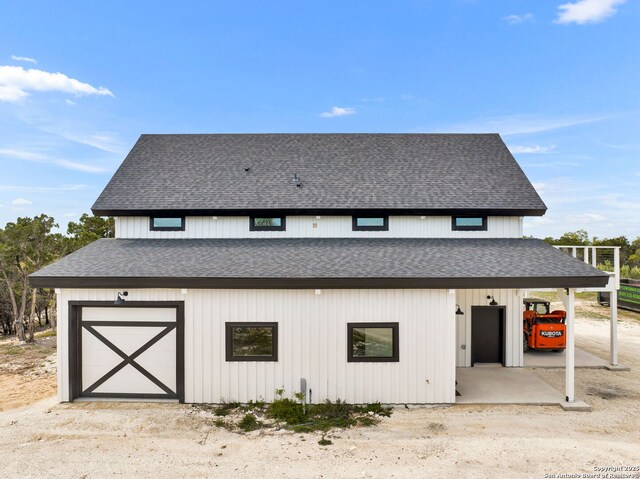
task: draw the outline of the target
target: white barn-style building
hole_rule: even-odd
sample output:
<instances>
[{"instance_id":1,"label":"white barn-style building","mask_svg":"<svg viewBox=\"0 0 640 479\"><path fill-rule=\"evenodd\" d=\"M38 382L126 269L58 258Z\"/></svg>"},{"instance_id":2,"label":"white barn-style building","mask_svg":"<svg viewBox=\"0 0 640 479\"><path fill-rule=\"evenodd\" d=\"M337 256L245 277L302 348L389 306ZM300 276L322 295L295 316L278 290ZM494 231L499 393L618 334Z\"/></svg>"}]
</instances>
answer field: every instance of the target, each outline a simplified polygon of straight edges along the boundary
<instances>
[{"instance_id":1,"label":"white barn-style building","mask_svg":"<svg viewBox=\"0 0 640 479\"><path fill-rule=\"evenodd\" d=\"M522 303L526 289L561 288L567 307L567 401L573 402L573 289L600 288L610 282L610 276L536 239L523 239L523 216L542 216L547 209L498 134L242 134L236 135L142 135L91 209L97 215L115 217L115 239L102 239L31 275L33 287L56 288L58 305L58 392L60 401L90 398L164 399L192 403L273 399L275 389L297 392L304 377L307 401L342 400L354 403L424 404L456 402L456 368L492 362L511 368L523 366Z\"/></svg>"}]
</instances>

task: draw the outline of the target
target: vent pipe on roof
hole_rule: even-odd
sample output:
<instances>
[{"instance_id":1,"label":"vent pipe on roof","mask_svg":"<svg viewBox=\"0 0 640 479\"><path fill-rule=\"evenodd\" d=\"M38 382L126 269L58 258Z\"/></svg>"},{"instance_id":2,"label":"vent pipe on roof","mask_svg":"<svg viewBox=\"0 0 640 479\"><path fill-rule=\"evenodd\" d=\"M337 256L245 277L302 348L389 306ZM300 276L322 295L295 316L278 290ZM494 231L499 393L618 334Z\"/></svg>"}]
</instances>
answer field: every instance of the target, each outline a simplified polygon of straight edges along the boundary
<instances>
[{"instance_id":1,"label":"vent pipe on roof","mask_svg":"<svg viewBox=\"0 0 640 479\"><path fill-rule=\"evenodd\" d=\"M296 187L301 188L302 186L302 185L301 181L296 172L296 174L294 174L294 176L293 180L296 185Z\"/></svg>"}]
</instances>

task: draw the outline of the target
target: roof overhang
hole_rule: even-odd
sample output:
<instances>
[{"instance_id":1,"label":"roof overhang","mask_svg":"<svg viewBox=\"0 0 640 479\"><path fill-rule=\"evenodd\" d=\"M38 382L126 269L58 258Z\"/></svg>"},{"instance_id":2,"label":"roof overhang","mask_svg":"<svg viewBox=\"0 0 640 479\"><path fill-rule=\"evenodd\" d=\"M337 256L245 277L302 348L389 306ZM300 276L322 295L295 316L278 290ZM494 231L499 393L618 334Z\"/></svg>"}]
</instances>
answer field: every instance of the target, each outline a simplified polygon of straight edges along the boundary
<instances>
[{"instance_id":1,"label":"roof overhang","mask_svg":"<svg viewBox=\"0 0 640 479\"><path fill-rule=\"evenodd\" d=\"M421 278L242 278L158 277L50 277L30 277L31 287L40 288L187 288L198 289L471 289L488 288L505 289L534 288L580 288L601 287L606 284L598 277L519 277Z\"/></svg>"},{"instance_id":2,"label":"roof overhang","mask_svg":"<svg viewBox=\"0 0 640 479\"><path fill-rule=\"evenodd\" d=\"M407 238L278 238L271 239L106 239L97 241L30 276L31 285L41 288L226 288L239 289L420 288L443 289L509 288L602 288L609 282L609 275L556 249L540 240L513 238L495 239Z\"/></svg>"},{"instance_id":3,"label":"roof overhang","mask_svg":"<svg viewBox=\"0 0 640 479\"><path fill-rule=\"evenodd\" d=\"M151 216L159 214L166 216L246 216L269 215L277 216L298 215L307 215L314 216L318 215L329 216L353 215L414 216L445 216L462 215L503 216L543 216L546 212L546 208L534 209L413 209L409 208L397 209L386 208L372 209L260 209L214 209L146 209L92 208L93 214L99 216Z\"/></svg>"}]
</instances>

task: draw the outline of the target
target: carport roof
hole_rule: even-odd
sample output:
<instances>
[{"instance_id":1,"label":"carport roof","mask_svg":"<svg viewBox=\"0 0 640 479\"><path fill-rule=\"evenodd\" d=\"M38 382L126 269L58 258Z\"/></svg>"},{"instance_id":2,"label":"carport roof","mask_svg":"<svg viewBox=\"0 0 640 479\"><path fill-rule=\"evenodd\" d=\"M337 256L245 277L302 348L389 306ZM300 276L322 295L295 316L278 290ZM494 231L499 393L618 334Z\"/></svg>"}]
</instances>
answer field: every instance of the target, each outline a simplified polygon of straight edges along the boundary
<instances>
[{"instance_id":1,"label":"carport roof","mask_svg":"<svg viewBox=\"0 0 640 479\"><path fill-rule=\"evenodd\" d=\"M423 238L393 239L363 238L285 238L279 239L102 239L30 275L31 286L42 288L272 288L302 289L329 288L466 288L602 287L608 282L608 275L536 239L445 239Z\"/></svg>"}]
</instances>

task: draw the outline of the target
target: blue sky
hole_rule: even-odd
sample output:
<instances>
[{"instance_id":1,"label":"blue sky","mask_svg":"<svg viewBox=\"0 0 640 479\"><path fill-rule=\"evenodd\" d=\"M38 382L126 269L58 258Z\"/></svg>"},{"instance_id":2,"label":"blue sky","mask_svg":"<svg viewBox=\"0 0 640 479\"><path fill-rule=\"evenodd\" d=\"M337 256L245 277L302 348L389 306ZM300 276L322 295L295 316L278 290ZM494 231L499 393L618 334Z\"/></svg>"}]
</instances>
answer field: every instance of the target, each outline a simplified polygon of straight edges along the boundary
<instances>
[{"instance_id":1,"label":"blue sky","mask_svg":"<svg viewBox=\"0 0 640 479\"><path fill-rule=\"evenodd\" d=\"M583 228L600 237L624 234L634 239L640 232L640 2L632 0L454 0L274 2L36 2L26 1L5 3L0 21L0 225L19 217L47 212L63 225L87 211L140 133L295 132L499 132L549 207L546 217L527 220L525 233L540 237Z\"/></svg>"}]
</instances>

